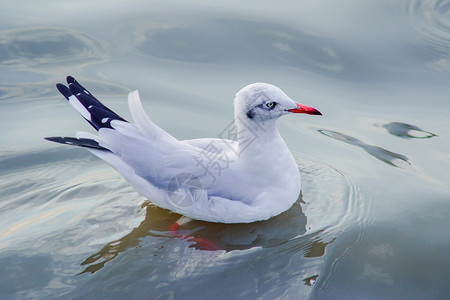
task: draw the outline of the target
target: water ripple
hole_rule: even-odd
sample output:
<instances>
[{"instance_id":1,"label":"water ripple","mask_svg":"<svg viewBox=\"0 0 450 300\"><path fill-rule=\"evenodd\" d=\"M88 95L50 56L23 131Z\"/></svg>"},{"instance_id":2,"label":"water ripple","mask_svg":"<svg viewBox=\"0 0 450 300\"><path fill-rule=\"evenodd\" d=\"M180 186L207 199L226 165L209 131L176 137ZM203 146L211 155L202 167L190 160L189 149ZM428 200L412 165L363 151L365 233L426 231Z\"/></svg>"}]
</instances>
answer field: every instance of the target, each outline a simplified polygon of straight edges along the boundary
<instances>
[{"instance_id":1,"label":"water ripple","mask_svg":"<svg viewBox=\"0 0 450 300\"><path fill-rule=\"evenodd\" d=\"M330 166L313 161L302 160L299 168L302 175L302 194L292 208L280 215L269 220L247 224L222 224L194 221L183 226L180 233L190 238L181 238L168 232L169 225L179 219L178 215L144 201L141 214L137 204L139 197L126 182L101 161L78 149L60 148L62 149L6 154L0 162L3 172L0 176L0 188L4 193L5 199L1 203L3 214L0 223L1 248L13 251L18 248L45 254L58 252L51 264L59 264L59 271L54 274L62 282L69 284L77 273L95 273L101 270L111 282L119 281L127 285L133 286L145 278L152 278L149 288L154 288L163 278L173 278L173 284L183 286L185 281L194 277L201 286L204 274L215 274L235 264L266 261L269 269L264 278L268 283L267 292L278 293L278 274L283 273L283 286L287 289L294 287L307 294L316 280L326 275L321 271L326 259L326 249L338 239L343 231L358 228L367 221L361 195L346 175ZM217 251L203 251L204 241L209 241L217 246ZM127 278L123 278L123 273L116 270L128 269ZM90 282L95 285L97 276L92 276ZM345 246L350 249L354 244L350 243ZM273 257L284 258L278 261Z\"/></svg>"},{"instance_id":2,"label":"water ripple","mask_svg":"<svg viewBox=\"0 0 450 300\"><path fill-rule=\"evenodd\" d=\"M305 258L319 258L324 255L326 247L335 240L337 233L350 226L358 226L365 221L365 212L361 204L362 198L357 189L346 176L332 167L309 161L304 160L300 168L302 175L304 193L300 197L293 207L280 215L265 221L243 224L221 224L196 221L183 225L182 232L186 243L198 250L205 250L205 241L214 246L216 250L232 251L259 248L275 248L271 251L292 252L302 252ZM172 238L177 237L168 233L169 226L177 220L180 216L146 202L143 206L146 211L145 220L128 234L103 246L99 251L86 258L81 264L86 267L83 273L95 273L120 254L130 248L138 246L144 237L162 238ZM311 284L308 279L305 284Z\"/></svg>"},{"instance_id":3,"label":"water ripple","mask_svg":"<svg viewBox=\"0 0 450 300\"><path fill-rule=\"evenodd\" d=\"M412 20L412 25L418 32L420 37L427 46L436 51L440 52L438 57L432 61L426 63L427 67L441 73L447 74L450 70L450 56L449 52L450 46L450 1L446 0L411 0L406 3L406 9Z\"/></svg>"},{"instance_id":4,"label":"water ripple","mask_svg":"<svg viewBox=\"0 0 450 300\"><path fill-rule=\"evenodd\" d=\"M44 65L46 69L52 66L58 67L62 64L84 64L105 59L106 52L98 42L84 34L74 30L61 28L45 27L29 27L27 28L20 28L11 30L7 30L0 32L0 63L4 65L12 66L19 69L42 68Z\"/></svg>"},{"instance_id":5,"label":"water ripple","mask_svg":"<svg viewBox=\"0 0 450 300\"><path fill-rule=\"evenodd\" d=\"M200 19L193 23L156 27L149 28L145 33L143 39L138 48L142 53L150 56L172 60L200 63L258 63L271 64L294 67L309 70L331 76L359 78L363 75L353 56L334 42L321 37L312 35L295 28L280 24L236 19L227 19L205 20Z\"/></svg>"},{"instance_id":6,"label":"water ripple","mask_svg":"<svg viewBox=\"0 0 450 300\"><path fill-rule=\"evenodd\" d=\"M450 1L446 0L412 0L407 2L406 9L413 20L413 24L417 30L421 33L425 41L438 50L448 53L450 46Z\"/></svg>"}]
</instances>

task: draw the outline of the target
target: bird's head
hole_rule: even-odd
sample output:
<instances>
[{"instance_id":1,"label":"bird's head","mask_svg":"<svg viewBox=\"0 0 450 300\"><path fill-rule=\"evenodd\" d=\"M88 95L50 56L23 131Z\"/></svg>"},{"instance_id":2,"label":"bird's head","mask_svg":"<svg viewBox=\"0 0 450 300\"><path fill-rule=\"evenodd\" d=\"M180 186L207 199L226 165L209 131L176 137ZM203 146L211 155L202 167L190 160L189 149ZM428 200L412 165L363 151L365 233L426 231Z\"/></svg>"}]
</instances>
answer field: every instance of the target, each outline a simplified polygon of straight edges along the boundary
<instances>
[{"instance_id":1,"label":"bird's head","mask_svg":"<svg viewBox=\"0 0 450 300\"><path fill-rule=\"evenodd\" d=\"M291 113L302 113L314 115L322 115L319 111L311 107L305 106L295 102L291 99L279 88L273 85L265 83L253 83L243 88L236 94L235 101L235 117L257 122L269 120L275 120L283 115Z\"/></svg>"}]
</instances>

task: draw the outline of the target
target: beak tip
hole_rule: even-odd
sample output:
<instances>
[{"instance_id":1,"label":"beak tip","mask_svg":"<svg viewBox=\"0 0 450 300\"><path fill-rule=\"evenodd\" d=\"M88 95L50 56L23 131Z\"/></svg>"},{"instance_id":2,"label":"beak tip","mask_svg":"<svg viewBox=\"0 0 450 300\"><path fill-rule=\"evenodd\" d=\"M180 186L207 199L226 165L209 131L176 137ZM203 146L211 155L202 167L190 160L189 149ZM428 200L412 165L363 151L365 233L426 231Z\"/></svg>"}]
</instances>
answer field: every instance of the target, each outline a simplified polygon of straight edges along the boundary
<instances>
[{"instance_id":1,"label":"beak tip","mask_svg":"<svg viewBox=\"0 0 450 300\"><path fill-rule=\"evenodd\" d=\"M297 108L286 110L292 113L300 113L312 115L322 115L322 113L316 109L314 108L303 105L297 103Z\"/></svg>"}]
</instances>

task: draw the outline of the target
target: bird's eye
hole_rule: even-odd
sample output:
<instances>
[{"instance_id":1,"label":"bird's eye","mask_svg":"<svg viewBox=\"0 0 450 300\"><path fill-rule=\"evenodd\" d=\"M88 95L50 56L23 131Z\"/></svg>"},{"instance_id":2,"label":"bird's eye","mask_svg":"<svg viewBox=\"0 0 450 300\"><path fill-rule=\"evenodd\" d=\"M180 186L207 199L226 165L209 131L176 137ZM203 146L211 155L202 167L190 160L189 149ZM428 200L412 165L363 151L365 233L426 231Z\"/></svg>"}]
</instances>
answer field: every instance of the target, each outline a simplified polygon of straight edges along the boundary
<instances>
[{"instance_id":1,"label":"bird's eye","mask_svg":"<svg viewBox=\"0 0 450 300\"><path fill-rule=\"evenodd\" d=\"M276 102L269 102L265 104L267 108L272 109L274 106L275 108Z\"/></svg>"}]
</instances>

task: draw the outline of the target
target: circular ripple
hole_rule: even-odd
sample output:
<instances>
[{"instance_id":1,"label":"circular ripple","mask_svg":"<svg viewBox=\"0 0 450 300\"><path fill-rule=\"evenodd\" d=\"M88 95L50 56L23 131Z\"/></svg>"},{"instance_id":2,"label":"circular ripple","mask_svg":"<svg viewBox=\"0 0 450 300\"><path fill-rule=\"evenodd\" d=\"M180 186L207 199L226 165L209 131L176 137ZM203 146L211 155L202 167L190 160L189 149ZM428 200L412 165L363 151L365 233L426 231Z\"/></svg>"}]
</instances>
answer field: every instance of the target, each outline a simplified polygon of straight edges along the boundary
<instances>
[{"instance_id":1,"label":"circular ripple","mask_svg":"<svg viewBox=\"0 0 450 300\"><path fill-rule=\"evenodd\" d=\"M306 234L321 232L325 232L334 233L338 231L343 231L346 227L358 225L365 217L364 211L362 211L362 196L358 189L345 174L330 166L310 161L304 161L300 168L302 179L303 204L303 212L308 217Z\"/></svg>"},{"instance_id":2,"label":"circular ripple","mask_svg":"<svg viewBox=\"0 0 450 300\"><path fill-rule=\"evenodd\" d=\"M84 63L104 59L105 51L98 42L85 35L73 30L60 28L44 27L22 28L0 32L0 63L7 65L12 65L18 68L25 68L36 67L46 65L46 67L63 63Z\"/></svg>"},{"instance_id":3,"label":"circular ripple","mask_svg":"<svg viewBox=\"0 0 450 300\"><path fill-rule=\"evenodd\" d=\"M192 230L197 229L195 236L212 242L219 249L223 249L228 251L248 249L256 247L276 247L295 240L293 247L301 246L307 249L312 245L324 247L337 237L339 233L349 228L359 228L366 220L365 214L367 203L362 206L362 196L357 187L341 172L330 166L312 161L302 160L300 168L302 179L302 194L297 202L287 211L269 220L245 224L218 224L196 221L186 224L183 228ZM156 210L150 207L147 213L147 218L151 219L157 214ZM154 231L156 228L147 227L141 231L149 232ZM170 226L168 221L166 227Z\"/></svg>"},{"instance_id":4,"label":"circular ripple","mask_svg":"<svg viewBox=\"0 0 450 300\"><path fill-rule=\"evenodd\" d=\"M407 3L406 8L413 21L413 26L418 30L425 41L426 42L435 49L447 53L450 48L450 1L446 0L412 0Z\"/></svg>"}]
</instances>

